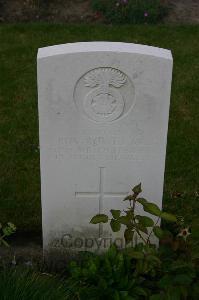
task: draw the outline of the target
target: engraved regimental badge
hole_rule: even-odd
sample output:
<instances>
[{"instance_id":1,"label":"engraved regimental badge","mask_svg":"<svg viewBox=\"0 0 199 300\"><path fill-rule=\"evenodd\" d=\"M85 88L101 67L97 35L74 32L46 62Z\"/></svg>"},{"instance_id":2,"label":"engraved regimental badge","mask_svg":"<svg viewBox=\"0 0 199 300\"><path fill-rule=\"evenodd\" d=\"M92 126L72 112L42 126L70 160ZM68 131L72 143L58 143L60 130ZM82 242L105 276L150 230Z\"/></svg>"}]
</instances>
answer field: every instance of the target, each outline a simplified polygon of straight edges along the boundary
<instances>
[{"instance_id":1,"label":"engraved regimental badge","mask_svg":"<svg viewBox=\"0 0 199 300\"><path fill-rule=\"evenodd\" d=\"M107 67L103 67L94 69L85 74L78 82L75 89L75 98L76 104L81 112L90 119L99 122L109 122L113 121L117 119L130 109L134 101L134 88L132 83L129 79L124 73L119 70L113 68Z\"/></svg>"}]
</instances>

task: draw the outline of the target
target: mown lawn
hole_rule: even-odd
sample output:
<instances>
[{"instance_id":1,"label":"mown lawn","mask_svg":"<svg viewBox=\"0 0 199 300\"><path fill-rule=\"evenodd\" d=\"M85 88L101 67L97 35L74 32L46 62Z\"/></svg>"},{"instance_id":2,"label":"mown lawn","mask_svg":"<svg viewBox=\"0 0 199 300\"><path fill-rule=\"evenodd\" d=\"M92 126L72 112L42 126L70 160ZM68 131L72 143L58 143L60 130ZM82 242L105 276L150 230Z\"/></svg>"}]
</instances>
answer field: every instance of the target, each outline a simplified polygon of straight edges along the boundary
<instances>
[{"instance_id":1,"label":"mown lawn","mask_svg":"<svg viewBox=\"0 0 199 300\"><path fill-rule=\"evenodd\" d=\"M55 25L38 24L0 25L0 222L13 221L20 230L41 231L40 183L39 172L38 123L36 76L36 57L38 48L50 45L70 42L102 40L131 42L151 45L171 49L174 57L174 68L167 154L165 181L164 204L171 211L178 214L184 214L188 224L194 223L196 227L199 205L199 97L199 26L126 26L86 25Z\"/></svg>"}]
</instances>

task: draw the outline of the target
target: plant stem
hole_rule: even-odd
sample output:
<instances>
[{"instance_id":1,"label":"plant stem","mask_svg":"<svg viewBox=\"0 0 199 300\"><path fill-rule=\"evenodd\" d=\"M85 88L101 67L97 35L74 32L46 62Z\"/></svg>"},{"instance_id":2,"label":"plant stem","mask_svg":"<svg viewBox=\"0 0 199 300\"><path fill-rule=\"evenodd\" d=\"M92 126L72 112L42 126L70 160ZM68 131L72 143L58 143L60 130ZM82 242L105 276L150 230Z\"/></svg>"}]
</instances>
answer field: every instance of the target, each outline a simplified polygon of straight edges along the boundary
<instances>
[{"instance_id":1,"label":"plant stem","mask_svg":"<svg viewBox=\"0 0 199 300\"><path fill-rule=\"evenodd\" d=\"M139 236L144 242L146 244L147 244L147 240L145 240L137 228L135 228L136 232Z\"/></svg>"},{"instance_id":2,"label":"plant stem","mask_svg":"<svg viewBox=\"0 0 199 300\"><path fill-rule=\"evenodd\" d=\"M151 231L148 236L146 243L149 244L150 244L150 238L152 234L153 230L153 229L158 223L160 219L160 218L159 216L155 224L152 228Z\"/></svg>"}]
</instances>

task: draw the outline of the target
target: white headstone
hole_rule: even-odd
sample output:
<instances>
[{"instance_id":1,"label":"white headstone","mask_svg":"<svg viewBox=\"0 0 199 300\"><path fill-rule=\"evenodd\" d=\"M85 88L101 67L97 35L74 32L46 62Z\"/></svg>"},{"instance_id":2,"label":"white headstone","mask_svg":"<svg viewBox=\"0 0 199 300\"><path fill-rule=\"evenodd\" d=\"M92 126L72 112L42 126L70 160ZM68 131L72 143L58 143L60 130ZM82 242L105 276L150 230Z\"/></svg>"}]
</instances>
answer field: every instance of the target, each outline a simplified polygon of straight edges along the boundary
<instances>
[{"instance_id":1,"label":"white headstone","mask_svg":"<svg viewBox=\"0 0 199 300\"><path fill-rule=\"evenodd\" d=\"M44 249L48 250L54 247L65 247L83 250L96 247L98 242L103 240L99 247L107 247L110 240L121 236L117 234L113 235L108 225L101 226L89 224L90 218L99 213L108 213L110 209L123 209L127 204L121 200L132 190L130 189L141 181L145 197L150 201L154 202L161 207L162 202L167 134L172 73L172 56L169 50L141 45L125 43L95 42L87 42L53 46L39 49L38 56L39 127L40 133L41 187Z\"/></svg>"}]
</instances>

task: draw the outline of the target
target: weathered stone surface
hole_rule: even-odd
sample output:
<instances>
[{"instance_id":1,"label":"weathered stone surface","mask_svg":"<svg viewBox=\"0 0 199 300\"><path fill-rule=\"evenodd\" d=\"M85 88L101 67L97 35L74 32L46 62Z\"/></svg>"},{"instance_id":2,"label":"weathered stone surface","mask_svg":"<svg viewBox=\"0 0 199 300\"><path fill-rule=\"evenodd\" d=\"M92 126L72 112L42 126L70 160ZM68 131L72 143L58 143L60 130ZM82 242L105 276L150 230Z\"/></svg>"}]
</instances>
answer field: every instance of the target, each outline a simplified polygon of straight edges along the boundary
<instances>
[{"instance_id":1,"label":"weathered stone surface","mask_svg":"<svg viewBox=\"0 0 199 300\"><path fill-rule=\"evenodd\" d=\"M107 247L109 243L108 237L114 239L120 234L111 235L110 227L106 225L101 226L89 224L91 217L98 213L108 213L110 209L123 209L126 205L122 200L131 190L132 186L142 182L145 197L161 206L164 177L165 158L172 72L172 57L169 50L146 46L126 43L92 42L90 43L78 43L54 46L39 49L38 56L38 83L41 169L41 182L44 249L48 250L52 247L73 248L82 250L99 247Z\"/></svg>"}]
</instances>

